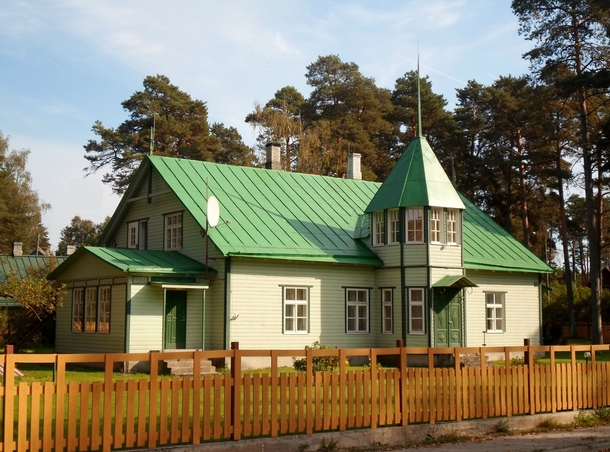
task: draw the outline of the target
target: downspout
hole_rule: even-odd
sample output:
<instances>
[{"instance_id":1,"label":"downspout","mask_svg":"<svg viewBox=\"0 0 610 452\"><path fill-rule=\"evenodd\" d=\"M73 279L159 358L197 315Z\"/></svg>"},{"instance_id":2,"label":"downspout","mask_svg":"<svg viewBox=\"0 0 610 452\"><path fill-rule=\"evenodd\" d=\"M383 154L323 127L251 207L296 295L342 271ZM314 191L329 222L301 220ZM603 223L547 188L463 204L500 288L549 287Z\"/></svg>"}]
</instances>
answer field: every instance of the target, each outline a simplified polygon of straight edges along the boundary
<instances>
[{"instance_id":1,"label":"downspout","mask_svg":"<svg viewBox=\"0 0 610 452\"><path fill-rule=\"evenodd\" d=\"M434 332L433 328L434 322L434 302L433 291L431 287L430 245L429 235L430 223L430 216L431 208L428 206L424 208L423 230L424 242L426 249L426 268L427 270L426 275L427 277L426 290L428 302L428 313L429 311L428 319L429 323L428 344L429 347L433 347L433 336Z\"/></svg>"},{"instance_id":2,"label":"downspout","mask_svg":"<svg viewBox=\"0 0 610 452\"><path fill-rule=\"evenodd\" d=\"M124 340L124 352L128 354L130 349L129 344L130 327L131 307L131 277L129 276L125 285L126 289L126 295L125 293L126 301L125 317ZM111 285L111 290L115 286Z\"/></svg>"},{"instance_id":3,"label":"downspout","mask_svg":"<svg viewBox=\"0 0 610 452\"><path fill-rule=\"evenodd\" d=\"M230 282L231 270L231 257L226 255L225 262L225 277L224 286L225 292L224 315L225 319L224 324L224 349L230 349L230 290L231 286Z\"/></svg>"},{"instance_id":4,"label":"downspout","mask_svg":"<svg viewBox=\"0 0 610 452\"><path fill-rule=\"evenodd\" d=\"M539 303L539 345L543 345L543 307L542 292L543 294L542 287L542 274L538 273L538 281Z\"/></svg>"},{"instance_id":5,"label":"downspout","mask_svg":"<svg viewBox=\"0 0 610 452\"><path fill-rule=\"evenodd\" d=\"M162 330L161 347L161 351L165 351L165 339L166 321L167 317L166 306L166 297L167 289L163 288L163 298L162 319Z\"/></svg>"},{"instance_id":6,"label":"downspout","mask_svg":"<svg viewBox=\"0 0 610 452\"><path fill-rule=\"evenodd\" d=\"M202 327L202 335L201 350L205 350L205 329L206 331L205 324L206 317L205 312L206 305L205 303L206 299L206 295L207 289L201 290L202 294L202 323L201 321Z\"/></svg>"},{"instance_id":7,"label":"downspout","mask_svg":"<svg viewBox=\"0 0 610 452\"><path fill-rule=\"evenodd\" d=\"M405 262L404 250L405 242L405 207L400 207L399 212L399 234L400 256L400 288L402 312L401 321L402 333L402 337L404 345L407 346L407 308L406 293Z\"/></svg>"}]
</instances>

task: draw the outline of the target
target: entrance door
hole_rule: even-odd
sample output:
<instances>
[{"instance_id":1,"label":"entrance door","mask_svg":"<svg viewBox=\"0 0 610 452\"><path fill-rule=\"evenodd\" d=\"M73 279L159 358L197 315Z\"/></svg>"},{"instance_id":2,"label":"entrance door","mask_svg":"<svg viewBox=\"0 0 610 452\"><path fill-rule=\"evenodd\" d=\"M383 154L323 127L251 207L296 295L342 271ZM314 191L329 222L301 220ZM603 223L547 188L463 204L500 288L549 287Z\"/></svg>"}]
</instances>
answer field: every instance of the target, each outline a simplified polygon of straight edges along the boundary
<instances>
[{"instance_id":1,"label":"entrance door","mask_svg":"<svg viewBox=\"0 0 610 452\"><path fill-rule=\"evenodd\" d=\"M176 291L166 290L166 297L165 322L165 328L164 349L184 349L186 346L186 311L187 291Z\"/></svg>"},{"instance_id":2,"label":"entrance door","mask_svg":"<svg viewBox=\"0 0 610 452\"><path fill-rule=\"evenodd\" d=\"M461 289L443 288L434 288L435 334L435 347L462 347L462 324Z\"/></svg>"}]
</instances>

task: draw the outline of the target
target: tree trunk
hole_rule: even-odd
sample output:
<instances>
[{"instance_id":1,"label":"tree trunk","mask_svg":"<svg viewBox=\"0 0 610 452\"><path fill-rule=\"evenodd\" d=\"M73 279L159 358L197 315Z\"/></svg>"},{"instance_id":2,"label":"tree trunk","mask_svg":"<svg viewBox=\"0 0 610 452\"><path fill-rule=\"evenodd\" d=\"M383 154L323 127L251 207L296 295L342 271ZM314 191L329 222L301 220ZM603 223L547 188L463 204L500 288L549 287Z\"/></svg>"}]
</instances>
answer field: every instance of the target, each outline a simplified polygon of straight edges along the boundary
<instances>
[{"instance_id":1,"label":"tree trunk","mask_svg":"<svg viewBox=\"0 0 610 452\"><path fill-rule=\"evenodd\" d=\"M517 133L517 152L519 168L519 190L521 201L521 216L523 239L522 241L524 246L529 249L530 248L528 210L527 194L525 180L525 168L523 147L520 130Z\"/></svg>"},{"instance_id":2,"label":"tree trunk","mask_svg":"<svg viewBox=\"0 0 610 452\"><path fill-rule=\"evenodd\" d=\"M568 228L567 223L567 218L565 208L565 196L563 186L563 179L561 175L561 146L557 147L556 161L558 173L558 184L560 212L560 218L561 222L560 233L562 242L564 261L564 277L566 285L569 326L569 337L576 337L576 331L574 305L574 300L572 274L570 262L569 242L567 232Z\"/></svg>"}]
</instances>

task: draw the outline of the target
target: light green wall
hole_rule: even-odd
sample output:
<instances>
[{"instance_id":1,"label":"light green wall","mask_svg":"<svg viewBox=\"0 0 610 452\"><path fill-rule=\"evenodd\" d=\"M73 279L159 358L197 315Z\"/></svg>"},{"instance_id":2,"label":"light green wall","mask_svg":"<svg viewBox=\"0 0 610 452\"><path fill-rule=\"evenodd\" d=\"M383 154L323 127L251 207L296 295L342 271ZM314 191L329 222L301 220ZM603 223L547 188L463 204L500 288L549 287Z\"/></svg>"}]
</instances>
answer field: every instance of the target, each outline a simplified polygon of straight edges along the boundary
<instances>
[{"instance_id":1,"label":"light green wall","mask_svg":"<svg viewBox=\"0 0 610 452\"><path fill-rule=\"evenodd\" d=\"M72 331L72 288L68 289L63 299L62 306L58 306L56 314L56 331L55 348L57 353L121 353L125 351L125 324L126 284L112 285L111 296L111 316L109 333L89 333Z\"/></svg>"},{"instance_id":2,"label":"light green wall","mask_svg":"<svg viewBox=\"0 0 610 452\"><path fill-rule=\"evenodd\" d=\"M489 333L485 335L485 343L489 346L523 346L523 339L529 338L532 345L540 345L540 321L538 275L529 273L493 272L468 270L466 276L474 282L478 287L466 289L466 313L467 347L480 347L484 342L482 331L486 329L486 315L485 292L505 292L506 332L502 333Z\"/></svg>"}]
</instances>

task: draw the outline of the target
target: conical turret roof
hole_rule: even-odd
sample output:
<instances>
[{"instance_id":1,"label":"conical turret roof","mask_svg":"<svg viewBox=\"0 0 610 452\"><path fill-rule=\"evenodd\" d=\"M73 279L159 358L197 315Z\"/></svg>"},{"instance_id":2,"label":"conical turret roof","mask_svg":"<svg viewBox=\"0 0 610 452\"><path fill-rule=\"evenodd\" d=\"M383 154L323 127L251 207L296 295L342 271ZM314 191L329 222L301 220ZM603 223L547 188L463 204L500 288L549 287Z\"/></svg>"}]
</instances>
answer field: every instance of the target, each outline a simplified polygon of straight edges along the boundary
<instances>
[{"instance_id":1,"label":"conical turret roof","mask_svg":"<svg viewBox=\"0 0 610 452\"><path fill-rule=\"evenodd\" d=\"M441 165L426 139L422 135L413 139L369 204L365 212L371 212L400 207L428 206L465 209L464 205L456 190Z\"/></svg>"}]
</instances>

